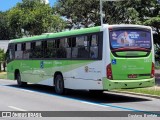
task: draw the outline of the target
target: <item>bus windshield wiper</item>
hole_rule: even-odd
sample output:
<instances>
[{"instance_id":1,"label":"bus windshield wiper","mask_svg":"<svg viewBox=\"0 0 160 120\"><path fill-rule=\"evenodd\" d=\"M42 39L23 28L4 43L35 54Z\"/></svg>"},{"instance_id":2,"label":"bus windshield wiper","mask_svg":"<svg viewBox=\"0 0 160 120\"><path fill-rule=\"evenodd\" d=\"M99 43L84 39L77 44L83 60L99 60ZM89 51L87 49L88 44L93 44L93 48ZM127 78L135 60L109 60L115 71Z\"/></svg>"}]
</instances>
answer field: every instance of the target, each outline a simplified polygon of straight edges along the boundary
<instances>
[{"instance_id":1,"label":"bus windshield wiper","mask_svg":"<svg viewBox=\"0 0 160 120\"><path fill-rule=\"evenodd\" d=\"M142 51L149 52L150 50L150 49L139 47L121 47L116 49L110 50L113 52L128 51Z\"/></svg>"}]
</instances>

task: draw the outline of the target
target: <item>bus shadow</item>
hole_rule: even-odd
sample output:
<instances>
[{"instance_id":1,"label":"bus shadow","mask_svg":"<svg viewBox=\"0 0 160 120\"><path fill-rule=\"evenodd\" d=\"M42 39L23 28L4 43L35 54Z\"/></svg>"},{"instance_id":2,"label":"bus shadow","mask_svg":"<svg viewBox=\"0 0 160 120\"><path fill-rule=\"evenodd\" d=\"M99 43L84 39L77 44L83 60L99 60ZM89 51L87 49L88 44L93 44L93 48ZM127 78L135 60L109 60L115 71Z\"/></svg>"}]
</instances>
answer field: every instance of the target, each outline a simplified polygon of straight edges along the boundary
<instances>
[{"instance_id":1,"label":"bus shadow","mask_svg":"<svg viewBox=\"0 0 160 120\"><path fill-rule=\"evenodd\" d=\"M21 89L23 89L33 91L38 93L42 93L52 95L60 96L71 99L80 100L90 102L99 103L103 104L102 103L106 104L115 103L133 102L152 101L150 100L152 99L142 98L139 96L129 96L125 94L121 94L112 92L106 92L102 94L98 95L99 94L91 94L90 92L86 91L73 90L69 90L68 89L67 94L63 95L57 95L54 90L54 87L42 85L32 84L30 84L24 87L19 87L16 85L7 85L7 86L16 88Z\"/></svg>"}]
</instances>

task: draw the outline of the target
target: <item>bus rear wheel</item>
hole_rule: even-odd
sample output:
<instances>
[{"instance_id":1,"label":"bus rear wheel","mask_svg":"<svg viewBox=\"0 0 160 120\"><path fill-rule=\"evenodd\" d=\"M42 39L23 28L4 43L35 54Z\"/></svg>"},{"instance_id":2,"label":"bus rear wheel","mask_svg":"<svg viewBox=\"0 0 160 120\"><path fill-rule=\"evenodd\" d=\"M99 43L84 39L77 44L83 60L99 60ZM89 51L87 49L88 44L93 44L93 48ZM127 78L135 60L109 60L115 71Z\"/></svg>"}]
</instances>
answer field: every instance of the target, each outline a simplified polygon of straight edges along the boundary
<instances>
[{"instance_id":1,"label":"bus rear wheel","mask_svg":"<svg viewBox=\"0 0 160 120\"><path fill-rule=\"evenodd\" d=\"M55 81L55 92L60 95L64 94L65 92L64 85L64 81L62 75L58 74L57 76L56 74Z\"/></svg>"},{"instance_id":2,"label":"bus rear wheel","mask_svg":"<svg viewBox=\"0 0 160 120\"><path fill-rule=\"evenodd\" d=\"M27 82L23 82L21 81L21 77L20 73L17 73L16 76L17 83L19 87L23 87L27 85Z\"/></svg>"}]
</instances>

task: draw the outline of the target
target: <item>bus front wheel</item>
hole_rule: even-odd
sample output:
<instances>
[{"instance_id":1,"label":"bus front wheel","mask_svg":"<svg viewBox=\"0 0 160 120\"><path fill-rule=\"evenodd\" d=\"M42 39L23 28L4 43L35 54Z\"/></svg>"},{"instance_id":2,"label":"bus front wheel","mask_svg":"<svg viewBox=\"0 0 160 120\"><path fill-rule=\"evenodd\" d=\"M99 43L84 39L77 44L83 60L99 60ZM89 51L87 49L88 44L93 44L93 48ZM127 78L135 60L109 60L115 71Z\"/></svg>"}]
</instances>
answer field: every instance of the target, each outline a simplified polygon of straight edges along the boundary
<instances>
[{"instance_id":1,"label":"bus front wheel","mask_svg":"<svg viewBox=\"0 0 160 120\"><path fill-rule=\"evenodd\" d=\"M21 77L20 73L17 73L16 76L17 83L19 87L22 87L27 85L27 82L23 82L21 81Z\"/></svg>"},{"instance_id":2,"label":"bus front wheel","mask_svg":"<svg viewBox=\"0 0 160 120\"><path fill-rule=\"evenodd\" d=\"M64 85L64 81L62 75L58 74L57 76L56 74L55 81L55 92L60 95L64 94L65 92Z\"/></svg>"}]
</instances>

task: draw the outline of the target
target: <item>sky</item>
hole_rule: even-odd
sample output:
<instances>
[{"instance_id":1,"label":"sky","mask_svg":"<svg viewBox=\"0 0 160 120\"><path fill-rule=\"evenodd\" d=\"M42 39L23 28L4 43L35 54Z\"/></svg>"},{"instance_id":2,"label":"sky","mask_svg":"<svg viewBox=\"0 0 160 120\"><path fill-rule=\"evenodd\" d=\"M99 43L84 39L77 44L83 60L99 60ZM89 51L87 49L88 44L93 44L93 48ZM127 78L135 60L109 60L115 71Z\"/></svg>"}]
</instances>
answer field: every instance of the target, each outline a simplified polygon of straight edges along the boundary
<instances>
[{"instance_id":1,"label":"sky","mask_svg":"<svg viewBox=\"0 0 160 120\"><path fill-rule=\"evenodd\" d=\"M0 11L4 11L3 12L15 6L18 2L22 2L22 0L0 0ZM56 1L57 0L46 0L49 1L50 6L53 6Z\"/></svg>"}]
</instances>

